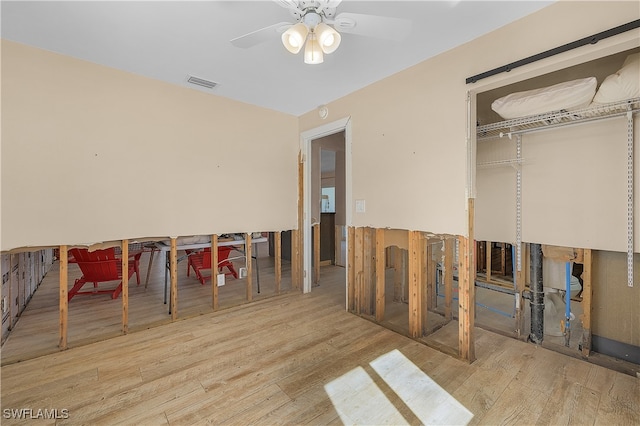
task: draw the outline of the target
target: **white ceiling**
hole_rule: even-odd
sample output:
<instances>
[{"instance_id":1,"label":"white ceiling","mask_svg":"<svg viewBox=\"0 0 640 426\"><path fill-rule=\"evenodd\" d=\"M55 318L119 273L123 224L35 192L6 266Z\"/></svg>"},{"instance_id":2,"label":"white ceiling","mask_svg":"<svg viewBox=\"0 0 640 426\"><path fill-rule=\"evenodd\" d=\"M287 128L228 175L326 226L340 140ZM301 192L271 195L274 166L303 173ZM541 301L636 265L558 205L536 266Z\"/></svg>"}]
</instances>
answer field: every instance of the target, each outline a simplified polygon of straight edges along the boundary
<instances>
[{"instance_id":1,"label":"white ceiling","mask_svg":"<svg viewBox=\"0 0 640 426\"><path fill-rule=\"evenodd\" d=\"M553 3L549 1L369 1L343 0L336 12L353 12L409 19L413 22L410 36L401 42L344 34L339 49L318 65L303 64L302 53L294 55L285 50L277 36L270 41L247 49L234 47L228 40L279 22L292 21L289 11L273 1L76 1L3 1L1 5L1 33L3 38L27 44L137 74L298 116L397 72L520 18ZM213 89L200 88L186 83L188 74L220 83Z\"/></svg>"}]
</instances>

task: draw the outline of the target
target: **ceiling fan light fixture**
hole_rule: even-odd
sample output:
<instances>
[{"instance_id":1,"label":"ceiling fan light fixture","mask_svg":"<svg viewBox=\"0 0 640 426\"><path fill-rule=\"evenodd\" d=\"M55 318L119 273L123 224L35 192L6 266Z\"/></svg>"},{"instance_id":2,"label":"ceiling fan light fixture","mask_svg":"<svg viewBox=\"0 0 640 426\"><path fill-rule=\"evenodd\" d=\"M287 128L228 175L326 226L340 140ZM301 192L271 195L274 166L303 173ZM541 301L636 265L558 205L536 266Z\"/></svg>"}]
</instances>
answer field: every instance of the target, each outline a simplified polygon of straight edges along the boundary
<instances>
[{"instance_id":1,"label":"ceiling fan light fixture","mask_svg":"<svg viewBox=\"0 0 640 426\"><path fill-rule=\"evenodd\" d=\"M282 42L286 49L293 54L297 54L302 48L305 43L307 36L309 31L307 27L304 23L299 23L294 25L282 34Z\"/></svg>"},{"instance_id":2,"label":"ceiling fan light fixture","mask_svg":"<svg viewBox=\"0 0 640 426\"><path fill-rule=\"evenodd\" d=\"M329 54L335 51L339 47L341 40L341 35L334 29L328 25L324 23L319 23L316 27L314 31L316 34L321 48L324 53Z\"/></svg>"},{"instance_id":3,"label":"ceiling fan light fixture","mask_svg":"<svg viewBox=\"0 0 640 426\"><path fill-rule=\"evenodd\" d=\"M318 41L316 34L312 32L309 36L305 47L304 58L304 62L307 64L319 64L323 62L323 52Z\"/></svg>"}]
</instances>

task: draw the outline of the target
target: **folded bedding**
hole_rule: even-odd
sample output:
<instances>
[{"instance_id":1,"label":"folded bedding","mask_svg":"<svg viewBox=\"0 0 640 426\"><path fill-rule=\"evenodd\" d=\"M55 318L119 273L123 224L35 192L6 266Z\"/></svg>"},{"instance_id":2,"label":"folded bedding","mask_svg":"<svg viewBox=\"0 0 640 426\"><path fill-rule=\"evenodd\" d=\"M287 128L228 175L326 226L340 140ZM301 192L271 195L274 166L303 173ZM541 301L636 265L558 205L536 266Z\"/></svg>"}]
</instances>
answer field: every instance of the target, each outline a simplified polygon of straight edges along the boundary
<instances>
[{"instance_id":1,"label":"folded bedding","mask_svg":"<svg viewBox=\"0 0 640 426\"><path fill-rule=\"evenodd\" d=\"M597 104L603 104L621 101L623 100L640 97L640 53L636 53L628 56L621 67L617 72L606 77L594 97L593 102Z\"/></svg>"},{"instance_id":2,"label":"folded bedding","mask_svg":"<svg viewBox=\"0 0 640 426\"><path fill-rule=\"evenodd\" d=\"M513 93L495 100L490 107L504 119L511 119L563 110L573 110L588 107L592 101L596 92L597 82L596 77L587 77L532 90Z\"/></svg>"}]
</instances>

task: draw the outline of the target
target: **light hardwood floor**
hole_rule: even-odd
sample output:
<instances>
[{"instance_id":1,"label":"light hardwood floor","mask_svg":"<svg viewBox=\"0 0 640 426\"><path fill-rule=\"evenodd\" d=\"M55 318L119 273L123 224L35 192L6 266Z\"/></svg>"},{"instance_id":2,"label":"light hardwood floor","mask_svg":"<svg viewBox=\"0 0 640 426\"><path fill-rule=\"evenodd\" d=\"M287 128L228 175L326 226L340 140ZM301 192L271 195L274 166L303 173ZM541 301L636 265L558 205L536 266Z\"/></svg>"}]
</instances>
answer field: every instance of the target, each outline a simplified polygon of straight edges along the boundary
<instances>
[{"instance_id":1,"label":"light hardwood floor","mask_svg":"<svg viewBox=\"0 0 640 426\"><path fill-rule=\"evenodd\" d=\"M364 424L367 418L353 416L343 402L349 403L355 414L359 404L375 403L375 409L365 411L370 423L381 424L388 418L382 408L391 405L409 425L422 423L422 417L412 407L418 405L439 408L432 394L418 394L411 400L403 399L372 367L373 360L397 350L474 415L470 424L577 424L640 425L640 379L476 328L476 362L470 365L344 311L344 269L324 266L320 285L309 294L292 293L201 315L4 366L1 370L2 424L20 423L6 416L14 410L58 409L59 424L238 424L340 424L356 417ZM356 398L365 389L354 385L353 392L342 392L343 401L329 398L327 388L355 371L369 377L384 399ZM407 388L413 387L417 380L407 379Z\"/></svg>"}]
</instances>

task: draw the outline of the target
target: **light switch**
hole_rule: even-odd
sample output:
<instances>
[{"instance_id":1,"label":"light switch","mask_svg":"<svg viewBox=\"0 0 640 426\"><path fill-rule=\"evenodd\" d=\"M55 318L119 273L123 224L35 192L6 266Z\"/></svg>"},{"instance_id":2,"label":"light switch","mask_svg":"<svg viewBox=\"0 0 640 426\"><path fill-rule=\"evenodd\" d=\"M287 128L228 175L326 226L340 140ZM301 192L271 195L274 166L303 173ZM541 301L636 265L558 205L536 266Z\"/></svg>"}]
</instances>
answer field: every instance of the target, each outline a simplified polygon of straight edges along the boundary
<instances>
[{"instance_id":1,"label":"light switch","mask_svg":"<svg viewBox=\"0 0 640 426\"><path fill-rule=\"evenodd\" d=\"M365 200L356 200L355 203L355 207L356 213L364 213L365 211Z\"/></svg>"}]
</instances>

